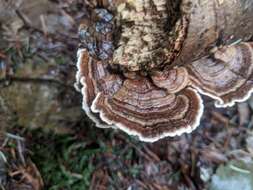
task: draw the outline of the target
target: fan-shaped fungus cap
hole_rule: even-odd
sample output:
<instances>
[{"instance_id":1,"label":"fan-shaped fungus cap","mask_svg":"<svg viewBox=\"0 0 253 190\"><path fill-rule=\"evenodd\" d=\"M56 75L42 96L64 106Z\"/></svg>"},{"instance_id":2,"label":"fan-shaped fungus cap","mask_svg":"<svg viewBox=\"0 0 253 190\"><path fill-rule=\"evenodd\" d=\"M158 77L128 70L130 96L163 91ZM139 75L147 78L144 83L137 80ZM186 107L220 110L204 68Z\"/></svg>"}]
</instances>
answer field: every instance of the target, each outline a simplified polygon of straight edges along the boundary
<instances>
[{"instance_id":1,"label":"fan-shaped fungus cap","mask_svg":"<svg viewBox=\"0 0 253 190\"><path fill-rule=\"evenodd\" d=\"M192 88L186 88L180 91L176 94L172 93L167 90L154 85L148 78L139 76L129 78L125 78L118 74L114 74L110 72L109 65L96 61L90 56L86 50L79 51L79 69L78 76L83 86L82 90L83 96L83 107L89 117L95 121L97 125L104 127L108 126L118 128L126 132L131 135L137 135L141 140L145 141L152 142L167 136L171 136L180 135L185 132L190 132L198 126L203 109L201 97ZM172 76L173 80L167 83L172 83L174 79ZM179 81L175 80L176 84Z\"/></svg>"},{"instance_id":2,"label":"fan-shaped fungus cap","mask_svg":"<svg viewBox=\"0 0 253 190\"><path fill-rule=\"evenodd\" d=\"M166 91L156 87L145 78L137 79L136 80L130 79L125 80L121 88L112 96L107 96L103 93L99 93L92 106L92 111L100 114L101 119L107 123L113 125L115 125L122 130L132 135L137 135L142 140L152 142L167 136L171 136L180 135L185 132L190 132L196 128L199 124L200 117L202 114L202 104L201 99L195 91L191 89L185 89L179 95L171 94Z\"/></svg>"},{"instance_id":3,"label":"fan-shaped fungus cap","mask_svg":"<svg viewBox=\"0 0 253 190\"><path fill-rule=\"evenodd\" d=\"M154 84L159 87L165 89L170 93L176 93L180 91L185 88L188 84L189 82L189 78L187 70L183 67L179 67L177 68L171 69L167 69L163 71L157 71L152 74L151 77Z\"/></svg>"},{"instance_id":4,"label":"fan-shaped fungus cap","mask_svg":"<svg viewBox=\"0 0 253 190\"><path fill-rule=\"evenodd\" d=\"M235 102L241 102L246 100L250 95L253 90L253 43L241 43L236 45L224 47L214 53L213 57L203 58L194 62L187 67L190 75L191 82L193 87L197 89L202 93L211 97L217 100L216 106L219 107L233 106Z\"/></svg>"},{"instance_id":5,"label":"fan-shaped fungus cap","mask_svg":"<svg viewBox=\"0 0 253 190\"><path fill-rule=\"evenodd\" d=\"M90 119L92 119L95 123L97 127L103 128L107 128L111 127L106 124L106 123L102 122L97 114L93 113L92 113L90 108L98 92L97 81L98 80L104 76L105 76L105 73L101 72L99 74L97 67L95 74L92 66L96 67L97 66L104 66L100 64L101 65L94 64L94 60L92 60L88 53L86 49L82 49L78 51L78 64L77 62L78 71L76 77L77 83L80 83L82 87L81 86L81 91L83 95L83 108ZM103 72L103 67L102 70Z\"/></svg>"}]
</instances>

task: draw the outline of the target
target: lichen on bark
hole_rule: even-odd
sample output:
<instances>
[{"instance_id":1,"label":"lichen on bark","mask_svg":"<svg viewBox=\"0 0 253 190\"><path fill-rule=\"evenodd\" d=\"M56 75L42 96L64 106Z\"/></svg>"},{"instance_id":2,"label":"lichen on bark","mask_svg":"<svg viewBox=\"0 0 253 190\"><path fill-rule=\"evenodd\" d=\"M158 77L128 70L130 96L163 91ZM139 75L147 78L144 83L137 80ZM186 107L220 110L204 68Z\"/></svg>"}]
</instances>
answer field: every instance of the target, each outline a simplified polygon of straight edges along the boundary
<instances>
[{"instance_id":1,"label":"lichen on bark","mask_svg":"<svg viewBox=\"0 0 253 190\"><path fill-rule=\"evenodd\" d=\"M172 63L178 51L180 51L180 47L186 32L187 24L186 17L181 13L178 5L181 4L165 0L144 0L132 1L130 0L125 3L120 4L117 8L116 15L117 27L120 27L121 33L119 39L116 43L116 48L113 55L113 64L117 64L127 68L129 71L149 71L153 69L160 69L165 66Z\"/></svg>"}]
</instances>

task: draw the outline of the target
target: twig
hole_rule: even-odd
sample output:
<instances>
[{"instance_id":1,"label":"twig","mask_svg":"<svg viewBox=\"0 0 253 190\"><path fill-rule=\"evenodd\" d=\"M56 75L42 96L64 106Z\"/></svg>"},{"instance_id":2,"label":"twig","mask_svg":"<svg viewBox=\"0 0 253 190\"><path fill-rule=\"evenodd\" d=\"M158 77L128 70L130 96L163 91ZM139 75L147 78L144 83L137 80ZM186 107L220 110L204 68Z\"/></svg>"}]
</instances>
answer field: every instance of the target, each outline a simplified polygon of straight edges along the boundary
<instances>
[{"instance_id":1,"label":"twig","mask_svg":"<svg viewBox=\"0 0 253 190\"><path fill-rule=\"evenodd\" d=\"M230 163L229 168L230 168L235 171L246 174L250 174L251 172L248 170L243 169L238 167L231 164Z\"/></svg>"},{"instance_id":2,"label":"twig","mask_svg":"<svg viewBox=\"0 0 253 190\"><path fill-rule=\"evenodd\" d=\"M74 84L72 87L72 85L68 85L64 83L57 80L51 79L34 78L30 78L20 77L9 76L8 79L2 79L0 80L0 84L3 83L7 82L5 81L16 82L22 82L39 83L51 83L63 86L64 87L69 88L75 90Z\"/></svg>"},{"instance_id":3,"label":"twig","mask_svg":"<svg viewBox=\"0 0 253 190\"><path fill-rule=\"evenodd\" d=\"M6 133L6 137L9 138L14 139L20 141L25 141L25 139L24 138L10 133Z\"/></svg>"}]
</instances>

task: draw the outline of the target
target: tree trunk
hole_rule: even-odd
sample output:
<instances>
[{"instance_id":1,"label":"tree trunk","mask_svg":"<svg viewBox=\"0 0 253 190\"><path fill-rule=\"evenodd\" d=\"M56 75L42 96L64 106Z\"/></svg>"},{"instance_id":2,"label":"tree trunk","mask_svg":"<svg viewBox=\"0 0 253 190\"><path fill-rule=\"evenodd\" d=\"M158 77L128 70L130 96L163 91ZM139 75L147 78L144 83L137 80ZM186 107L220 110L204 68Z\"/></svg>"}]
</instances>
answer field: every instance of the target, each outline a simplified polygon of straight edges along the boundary
<instances>
[{"instance_id":1,"label":"tree trunk","mask_svg":"<svg viewBox=\"0 0 253 190\"><path fill-rule=\"evenodd\" d=\"M230 44L239 40L244 41L249 41L253 34L253 1L249 0L204 0L200 1L196 0L184 0L182 5L183 9L189 16L189 20L190 20L186 39L182 50L177 62L181 64L189 63L193 60L195 60L204 55L207 55L211 49L217 47L221 45L226 45Z\"/></svg>"}]
</instances>

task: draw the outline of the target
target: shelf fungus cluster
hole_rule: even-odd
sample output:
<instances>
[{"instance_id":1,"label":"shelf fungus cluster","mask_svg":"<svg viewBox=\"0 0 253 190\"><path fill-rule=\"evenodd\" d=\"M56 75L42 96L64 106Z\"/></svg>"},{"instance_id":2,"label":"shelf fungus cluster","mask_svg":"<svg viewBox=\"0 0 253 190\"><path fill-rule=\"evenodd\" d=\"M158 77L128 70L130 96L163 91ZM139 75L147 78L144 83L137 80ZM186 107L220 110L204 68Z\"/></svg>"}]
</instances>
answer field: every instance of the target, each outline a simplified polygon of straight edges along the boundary
<instances>
[{"instance_id":1,"label":"shelf fungus cluster","mask_svg":"<svg viewBox=\"0 0 253 190\"><path fill-rule=\"evenodd\" d=\"M95 122L97 127L120 129L131 135L138 136L141 141L153 142L165 137L179 135L192 132L199 124L203 111L203 103L200 93L209 96L217 101L215 106L220 107L231 106L248 98L253 90L253 43L249 42L253 34L253 1L235 0L236 1L226 0L221 1L213 0L206 1L190 0L109 0L91 2L87 4L91 11L87 19L82 22L79 31L81 41L78 53L78 63L77 82L83 95L83 108L88 116Z\"/></svg>"}]
</instances>

